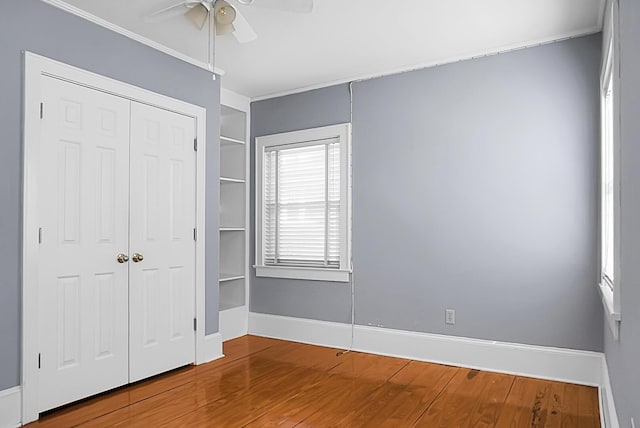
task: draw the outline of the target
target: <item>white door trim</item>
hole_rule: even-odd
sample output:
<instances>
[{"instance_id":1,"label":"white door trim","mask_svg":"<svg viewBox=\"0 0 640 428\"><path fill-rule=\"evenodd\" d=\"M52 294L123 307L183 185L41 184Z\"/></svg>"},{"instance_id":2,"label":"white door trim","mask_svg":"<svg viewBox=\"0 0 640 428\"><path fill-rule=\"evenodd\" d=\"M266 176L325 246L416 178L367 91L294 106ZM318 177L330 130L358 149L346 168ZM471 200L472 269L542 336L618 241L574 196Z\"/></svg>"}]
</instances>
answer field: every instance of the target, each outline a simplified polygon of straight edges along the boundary
<instances>
[{"instance_id":1,"label":"white door trim","mask_svg":"<svg viewBox=\"0 0 640 428\"><path fill-rule=\"evenodd\" d=\"M24 130L23 175L22 292L22 424L38 420L38 327L37 286L39 261L38 256L38 225L37 210L38 204L37 169L40 128L41 76L46 75L145 104L193 117L196 124L196 135L199 143L196 155L196 224L199 237L205 237L205 182L206 136L206 108L187 103L52 60L29 52L24 52L24 83L23 124ZM196 239L195 306L197 326L194 354L198 365L204 362L199 356L205 347L205 239Z\"/></svg>"}]
</instances>

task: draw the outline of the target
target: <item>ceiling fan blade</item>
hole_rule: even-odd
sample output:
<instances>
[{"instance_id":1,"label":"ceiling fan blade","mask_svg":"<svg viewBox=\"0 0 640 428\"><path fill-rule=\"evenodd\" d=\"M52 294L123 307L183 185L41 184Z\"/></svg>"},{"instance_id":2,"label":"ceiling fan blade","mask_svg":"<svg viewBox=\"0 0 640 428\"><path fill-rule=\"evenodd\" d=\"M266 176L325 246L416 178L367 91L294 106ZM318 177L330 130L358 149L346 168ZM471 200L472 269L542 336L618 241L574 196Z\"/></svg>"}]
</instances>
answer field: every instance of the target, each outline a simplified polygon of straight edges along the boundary
<instances>
[{"instance_id":1,"label":"ceiling fan blade","mask_svg":"<svg viewBox=\"0 0 640 428\"><path fill-rule=\"evenodd\" d=\"M263 8L275 9L276 10L287 11L299 13L312 13L314 5L314 0L237 0L242 4Z\"/></svg>"},{"instance_id":2,"label":"ceiling fan blade","mask_svg":"<svg viewBox=\"0 0 640 428\"><path fill-rule=\"evenodd\" d=\"M249 23L240 12L236 8L236 16L233 22L233 27L235 27L235 31L232 33L239 43L247 43L252 41L256 39L257 35Z\"/></svg>"},{"instance_id":3,"label":"ceiling fan blade","mask_svg":"<svg viewBox=\"0 0 640 428\"><path fill-rule=\"evenodd\" d=\"M192 5L197 2L190 0L184 0L169 6L146 15L143 18L143 22L148 23L153 23L163 21L169 19L173 17L182 15L189 10Z\"/></svg>"}]
</instances>

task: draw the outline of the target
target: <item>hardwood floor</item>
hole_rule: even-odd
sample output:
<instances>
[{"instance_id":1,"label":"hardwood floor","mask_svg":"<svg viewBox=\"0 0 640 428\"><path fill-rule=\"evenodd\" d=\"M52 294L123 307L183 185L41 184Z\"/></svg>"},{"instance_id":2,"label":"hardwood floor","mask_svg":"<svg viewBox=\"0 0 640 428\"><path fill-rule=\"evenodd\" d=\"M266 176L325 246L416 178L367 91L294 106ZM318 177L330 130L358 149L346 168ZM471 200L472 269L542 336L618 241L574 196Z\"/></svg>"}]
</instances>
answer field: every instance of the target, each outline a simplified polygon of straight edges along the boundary
<instances>
[{"instance_id":1,"label":"hardwood floor","mask_svg":"<svg viewBox=\"0 0 640 428\"><path fill-rule=\"evenodd\" d=\"M334 349L251 336L247 336L224 343L225 358L201 366L184 368L101 395L45 415L29 427L161 427L428 427L572 427L587 428L600 426L597 388L589 387L353 352L337 355Z\"/></svg>"}]
</instances>

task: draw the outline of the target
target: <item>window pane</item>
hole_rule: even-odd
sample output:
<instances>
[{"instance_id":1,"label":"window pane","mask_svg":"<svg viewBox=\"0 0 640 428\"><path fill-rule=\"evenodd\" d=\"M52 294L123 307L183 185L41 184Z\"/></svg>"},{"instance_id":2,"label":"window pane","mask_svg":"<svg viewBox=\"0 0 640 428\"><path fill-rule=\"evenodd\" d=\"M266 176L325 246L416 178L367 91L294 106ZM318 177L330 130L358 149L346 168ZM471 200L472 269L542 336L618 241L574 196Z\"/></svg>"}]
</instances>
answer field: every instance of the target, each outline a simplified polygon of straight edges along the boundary
<instances>
[{"instance_id":1,"label":"window pane","mask_svg":"<svg viewBox=\"0 0 640 428\"><path fill-rule=\"evenodd\" d=\"M328 247L327 252L328 263L334 263L339 265L341 248L340 235L340 148L339 144L330 144L328 147L328 169L329 173L328 182L328 237L327 242Z\"/></svg>"},{"instance_id":2,"label":"window pane","mask_svg":"<svg viewBox=\"0 0 640 428\"><path fill-rule=\"evenodd\" d=\"M264 264L269 265L286 265L328 267L338 268L340 261L340 148L338 141L328 142L307 146L266 150L264 157Z\"/></svg>"},{"instance_id":3,"label":"window pane","mask_svg":"<svg viewBox=\"0 0 640 428\"><path fill-rule=\"evenodd\" d=\"M614 144L613 102L612 89L612 77L608 82L604 103L602 166L602 263L603 277L609 281L609 285L613 284L614 278Z\"/></svg>"},{"instance_id":4,"label":"window pane","mask_svg":"<svg viewBox=\"0 0 640 428\"><path fill-rule=\"evenodd\" d=\"M263 200L264 244L264 258L266 263L273 263L275 259L276 245L276 179L276 160L277 152L266 152L264 155L264 185Z\"/></svg>"},{"instance_id":5,"label":"window pane","mask_svg":"<svg viewBox=\"0 0 640 428\"><path fill-rule=\"evenodd\" d=\"M278 151L278 261L293 263L297 261L309 263L323 264L324 260L325 198L326 179L325 174L325 149L324 145L304 147Z\"/></svg>"}]
</instances>

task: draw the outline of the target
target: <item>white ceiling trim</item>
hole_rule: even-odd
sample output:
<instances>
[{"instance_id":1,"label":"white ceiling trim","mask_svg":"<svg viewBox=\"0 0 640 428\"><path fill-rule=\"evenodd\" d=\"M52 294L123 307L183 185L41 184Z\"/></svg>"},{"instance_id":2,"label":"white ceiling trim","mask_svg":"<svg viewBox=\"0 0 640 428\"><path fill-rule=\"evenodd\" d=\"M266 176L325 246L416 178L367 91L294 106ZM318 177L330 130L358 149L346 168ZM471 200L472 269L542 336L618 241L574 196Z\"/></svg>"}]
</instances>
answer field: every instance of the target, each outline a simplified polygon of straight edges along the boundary
<instances>
[{"instance_id":1,"label":"white ceiling trim","mask_svg":"<svg viewBox=\"0 0 640 428\"><path fill-rule=\"evenodd\" d=\"M183 61L198 67L219 75L224 75L224 71L207 63L202 62L188 56L166 46L121 27L60 0L40 0L43 2L53 6L91 22L119 34L138 42Z\"/></svg>"},{"instance_id":2,"label":"white ceiling trim","mask_svg":"<svg viewBox=\"0 0 640 428\"><path fill-rule=\"evenodd\" d=\"M415 64L403 67L395 68L376 73L358 75L347 78L327 82L269 94L254 97L250 97L251 101L258 101L290 95L342 84L367 80L423 69L438 66L474 59L516 51L520 50L584 36L594 34L602 31L602 24L603 20L600 16L598 20L600 25L593 27L537 40L503 46L495 49L481 51L470 54L446 58L445 59Z\"/></svg>"}]
</instances>

